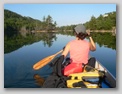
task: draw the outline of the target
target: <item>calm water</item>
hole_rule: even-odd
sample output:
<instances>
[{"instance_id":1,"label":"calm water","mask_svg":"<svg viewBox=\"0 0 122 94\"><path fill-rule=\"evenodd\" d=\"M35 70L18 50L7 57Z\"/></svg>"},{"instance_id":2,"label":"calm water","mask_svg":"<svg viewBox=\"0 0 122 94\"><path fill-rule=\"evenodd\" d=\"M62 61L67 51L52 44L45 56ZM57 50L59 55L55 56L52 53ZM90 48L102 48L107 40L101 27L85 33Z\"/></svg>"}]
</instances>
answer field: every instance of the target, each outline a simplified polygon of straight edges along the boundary
<instances>
[{"instance_id":1,"label":"calm water","mask_svg":"<svg viewBox=\"0 0 122 94\"><path fill-rule=\"evenodd\" d=\"M47 37L44 35L40 35L38 34L33 37L31 37L29 36L27 37L34 41L29 42L28 43L26 38L26 43L23 39L22 42L21 42L17 40L15 41L17 42L11 41L11 44L14 43L12 44L14 45L10 45L10 41L8 42L4 42L6 43L5 45L4 64L4 87L7 88L37 88L41 87L43 80L44 79L51 73L51 67L48 65L47 65L39 70L33 70L32 66L37 62L45 57L52 55L61 50L70 40L75 39L75 38L76 37L72 36L57 34L55 36L55 34ZM95 57L96 57L97 61L98 59L116 78L116 43L112 44L114 42L111 42L111 45L107 44L104 42L105 44L98 39L94 36L94 39L98 40L96 41L97 49L95 52L90 52L91 55ZM105 41L110 41L109 39L105 39ZM46 37L45 39L42 39L42 37ZM102 41L104 40L103 38ZM43 79L41 79L42 77Z\"/></svg>"}]
</instances>

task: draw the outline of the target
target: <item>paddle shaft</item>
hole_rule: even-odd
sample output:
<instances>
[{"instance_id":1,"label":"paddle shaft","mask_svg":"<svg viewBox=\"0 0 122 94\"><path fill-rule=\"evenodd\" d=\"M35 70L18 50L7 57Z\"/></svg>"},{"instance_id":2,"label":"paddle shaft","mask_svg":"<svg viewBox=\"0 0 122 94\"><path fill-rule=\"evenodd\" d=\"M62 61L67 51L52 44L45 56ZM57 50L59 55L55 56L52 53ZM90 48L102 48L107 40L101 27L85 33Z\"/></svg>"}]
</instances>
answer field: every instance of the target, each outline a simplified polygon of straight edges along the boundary
<instances>
[{"instance_id":1,"label":"paddle shaft","mask_svg":"<svg viewBox=\"0 0 122 94\"><path fill-rule=\"evenodd\" d=\"M55 56L62 52L64 50L61 50L55 54L53 55Z\"/></svg>"},{"instance_id":2,"label":"paddle shaft","mask_svg":"<svg viewBox=\"0 0 122 94\"><path fill-rule=\"evenodd\" d=\"M41 68L47 64L53 59L56 58L54 57L63 51L64 50L60 50L60 51L53 55L47 57L41 60L35 64L33 65L33 69L36 70L37 70Z\"/></svg>"}]
</instances>

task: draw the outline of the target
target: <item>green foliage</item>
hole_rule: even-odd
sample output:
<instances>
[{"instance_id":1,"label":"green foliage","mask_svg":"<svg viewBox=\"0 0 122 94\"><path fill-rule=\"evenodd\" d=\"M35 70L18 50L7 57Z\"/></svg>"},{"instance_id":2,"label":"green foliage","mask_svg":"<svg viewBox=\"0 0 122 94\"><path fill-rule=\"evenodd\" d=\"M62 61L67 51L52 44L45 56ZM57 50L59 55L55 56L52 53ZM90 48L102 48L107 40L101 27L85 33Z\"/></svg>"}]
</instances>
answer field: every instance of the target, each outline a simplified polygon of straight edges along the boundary
<instances>
[{"instance_id":1,"label":"green foliage","mask_svg":"<svg viewBox=\"0 0 122 94\"><path fill-rule=\"evenodd\" d=\"M5 35L4 40L4 53L8 53L18 49L25 45L30 45L34 43L39 41L43 41L45 47L47 45L49 47L51 47L53 43L53 41L57 41L55 40L57 39L55 34L51 32L50 33L46 32L44 32L42 33L28 34L24 37L20 35L10 37L6 37Z\"/></svg>"},{"instance_id":2,"label":"green foliage","mask_svg":"<svg viewBox=\"0 0 122 94\"><path fill-rule=\"evenodd\" d=\"M64 31L62 32L68 31L72 31L76 25L66 25L68 26L63 26L56 28L60 31Z\"/></svg>"},{"instance_id":3,"label":"green foliage","mask_svg":"<svg viewBox=\"0 0 122 94\"><path fill-rule=\"evenodd\" d=\"M111 13L107 13L103 15L101 15L97 18L96 19L93 15L90 20L90 21L85 23L86 28L92 30L110 30L114 27L116 27L116 12L109 12Z\"/></svg>"},{"instance_id":4,"label":"green foliage","mask_svg":"<svg viewBox=\"0 0 122 94\"><path fill-rule=\"evenodd\" d=\"M85 23L83 23L86 27L87 29L94 30L110 30L114 27L116 27L116 12L109 12L111 13L107 13L103 15L99 14L101 15L97 18L96 19L93 15L90 20L91 21L89 21ZM62 26L57 28L58 30L63 31L68 31L73 29L76 25L69 25L71 26L68 25L66 26Z\"/></svg>"},{"instance_id":5,"label":"green foliage","mask_svg":"<svg viewBox=\"0 0 122 94\"><path fill-rule=\"evenodd\" d=\"M14 35L16 35L20 33L24 28L24 32L31 32L32 30L36 31L43 30L51 31L51 30L55 29L56 25L56 21L55 20L54 24L52 18L49 14L46 18L44 15L43 21L42 21L35 19L34 19L30 17L24 17L16 13L5 9L4 12L4 35L10 37Z\"/></svg>"}]
</instances>

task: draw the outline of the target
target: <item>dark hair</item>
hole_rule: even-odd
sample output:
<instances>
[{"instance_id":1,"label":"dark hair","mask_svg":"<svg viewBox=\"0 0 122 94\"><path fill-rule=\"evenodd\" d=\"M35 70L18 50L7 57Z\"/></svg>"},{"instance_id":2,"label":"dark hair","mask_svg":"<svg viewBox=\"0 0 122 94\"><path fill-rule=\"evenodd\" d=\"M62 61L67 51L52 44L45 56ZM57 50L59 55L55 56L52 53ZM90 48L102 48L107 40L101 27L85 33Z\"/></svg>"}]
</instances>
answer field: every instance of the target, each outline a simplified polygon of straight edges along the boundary
<instances>
[{"instance_id":1,"label":"dark hair","mask_svg":"<svg viewBox=\"0 0 122 94\"><path fill-rule=\"evenodd\" d=\"M73 32L75 35L76 36L80 39L82 40L86 38L88 35L89 34L82 33L82 32L78 34L75 32L75 29L73 29Z\"/></svg>"}]
</instances>

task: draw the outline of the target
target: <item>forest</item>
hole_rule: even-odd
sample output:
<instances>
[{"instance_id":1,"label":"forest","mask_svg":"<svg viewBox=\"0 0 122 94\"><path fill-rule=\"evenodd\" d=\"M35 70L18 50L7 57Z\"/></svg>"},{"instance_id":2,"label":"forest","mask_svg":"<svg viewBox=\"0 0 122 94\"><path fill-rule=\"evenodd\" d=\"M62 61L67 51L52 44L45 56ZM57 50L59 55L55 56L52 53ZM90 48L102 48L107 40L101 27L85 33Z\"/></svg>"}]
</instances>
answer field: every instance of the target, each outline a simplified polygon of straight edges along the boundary
<instances>
[{"instance_id":1,"label":"forest","mask_svg":"<svg viewBox=\"0 0 122 94\"><path fill-rule=\"evenodd\" d=\"M44 15L43 20L44 21L42 21L35 19L34 19L30 17L21 16L21 15L11 11L5 9L4 12L4 33L5 37L8 36L6 37L10 37L17 34L25 32L27 33L31 33L39 30L41 31L43 30L50 31L55 29L57 24L55 20L54 22L52 18L49 14L46 18Z\"/></svg>"},{"instance_id":2,"label":"forest","mask_svg":"<svg viewBox=\"0 0 122 94\"><path fill-rule=\"evenodd\" d=\"M88 22L84 23L83 23L86 27L87 29L92 30L113 30L111 29L116 28L116 12L114 11L115 12L106 13L103 15L100 14L100 16L96 18L95 16L92 16L90 20ZM69 31L75 27L77 25L71 25L69 26L65 26L59 27L59 30L64 31L70 30Z\"/></svg>"},{"instance_id":3,"label":"forest","mask_svg":"<svg viewBox=\"0 0 122 94\"><path fill-rule=\"evenodd\" d=\"M9 10L4 9L4 37L11 37L18 34L31 33L33 33L39 31L45 31L49 32L56 31L61 31L66 32L74 30L72 29L78 24L63 26L57 27L57 22L55 21L53 21L53 19L50 15L44 16L43 15L43 20L41 21L37 19L34 19L30 17L26 17L16 13ZM94 30L113 30L111 29L116 28L116 13L114 10L113 12L107 13L106 13L103 15L100 14L100 16L96 18L95 16L92 16L90 20L88 22L84 23L83 23L86 27L87 29Z\"/></svg>"}]
</instances>

